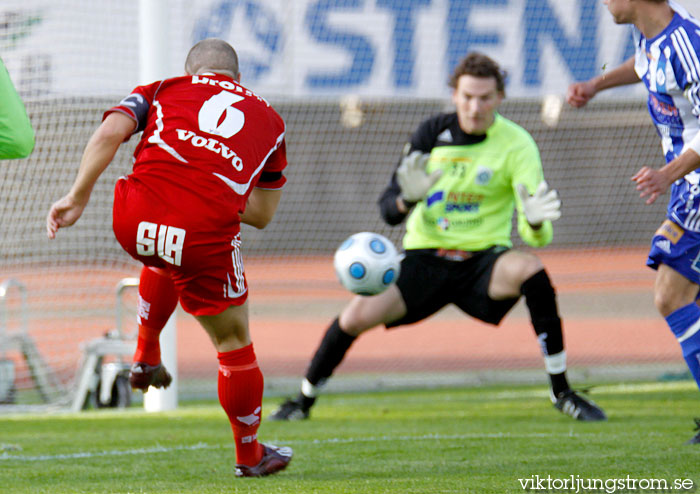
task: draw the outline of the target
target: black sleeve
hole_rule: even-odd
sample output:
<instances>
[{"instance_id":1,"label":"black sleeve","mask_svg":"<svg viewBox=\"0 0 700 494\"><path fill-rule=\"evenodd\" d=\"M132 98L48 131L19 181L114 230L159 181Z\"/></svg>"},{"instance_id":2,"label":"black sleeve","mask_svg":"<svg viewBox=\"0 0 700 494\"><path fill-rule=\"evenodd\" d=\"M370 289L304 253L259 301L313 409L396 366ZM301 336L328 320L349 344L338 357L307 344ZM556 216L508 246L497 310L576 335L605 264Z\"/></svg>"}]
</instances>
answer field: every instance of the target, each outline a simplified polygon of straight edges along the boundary
<instances>
[{"instance_id":1,"label":"black sleeve","mask_svg":"<svg viewBox=\"0 0 700 494\"><path fill-rule=\"evenodd\" d=\"M381 216L388 225L394 226L402 223L409 213L411 208L417 203L411 203L404 201L408 207L408 211L404 213L400 212L396 204L396 200L401 195L401 190L396 178L396 170L400 166L401 160L399 160L392 175L389 183L380 196L378 202ZM433 147L436 122L434 117L423 122L417 129L412 136L408 148L408 152L403 153L402 157L413 151L418 150L424 153L430 153Z\"/></svg>"},{"instance_id":2,"label":"black sleeve","mask_svg":"<svg viewBox=\"0 0 700 494\"><path fill-rule=\"evenodd\" d=\"M381 195L378 201L380 209L380 213L384 221L389 225L394 226L402 223L408 214L408 211L404 213L398 210L396 202L401 192L401 190L397 182L395 172L391 178L390 182ZM407 203L409 210L415 203Z\"/></svg>"}]
</instances>

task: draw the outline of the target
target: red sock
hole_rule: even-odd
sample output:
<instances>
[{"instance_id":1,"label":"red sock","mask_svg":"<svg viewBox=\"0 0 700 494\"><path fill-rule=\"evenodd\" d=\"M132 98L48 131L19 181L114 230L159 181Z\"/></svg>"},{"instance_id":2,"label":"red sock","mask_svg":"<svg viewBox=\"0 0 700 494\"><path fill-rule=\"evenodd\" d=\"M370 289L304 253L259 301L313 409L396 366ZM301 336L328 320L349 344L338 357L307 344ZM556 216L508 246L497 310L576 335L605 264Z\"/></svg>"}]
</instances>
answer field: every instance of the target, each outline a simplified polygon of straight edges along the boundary
<instances>
[{"instance_id":1,"label":"red sock","mask_svg":"<svg viewBox=\"0 0 700 494\"><path fill-rule=\"evenodd\" d=\"M155 366L161 362L159 339L160 333L177 305L178 297L174 284L166 272L155 268L149 268L144 266L141 272L139 286L138 319L139 326L137 346L133 360Z\"/></svg>"},{"instance_id":2,"label":"red sock","mask_svg":"<svg viewBox=\"0 0 700 494\"><path fill-rule=\"evenodd\" d=\"M262 399L264 383L262 374L257 363L252 343L244 348L236 350L218 354L219 363L218 388L219 401L227 414L232 428L236 446L236 463L254 467L262 460L263 448L257 440L257 431L260 424Z\"/></svg>"}]
</instances>

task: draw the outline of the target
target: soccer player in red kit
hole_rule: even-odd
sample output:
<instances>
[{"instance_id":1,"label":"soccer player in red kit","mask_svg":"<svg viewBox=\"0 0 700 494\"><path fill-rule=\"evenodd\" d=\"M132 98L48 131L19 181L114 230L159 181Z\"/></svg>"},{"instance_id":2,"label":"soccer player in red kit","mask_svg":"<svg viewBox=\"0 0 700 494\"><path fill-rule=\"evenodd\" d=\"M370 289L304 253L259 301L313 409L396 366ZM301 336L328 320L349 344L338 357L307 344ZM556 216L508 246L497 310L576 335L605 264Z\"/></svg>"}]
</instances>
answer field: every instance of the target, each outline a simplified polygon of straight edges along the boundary
<instances>
[{"instance_id":1,"label":"soccer player in red kit","mask_svg":"<svg viewBox=\"0 0 700 494\"><path fill-rule=\"evenodd\" d=\"M218 397L231 423L236 446L236 476L264 476L283 470L291 460L292 449L261 444L257 439L263 391L263 377L257 363L248 328L247 284L241 258L240 222L264 229L275 214L286 179L282 173L287 164L284 121L265 100L241 85L237 56L230 44L218 39L206 39L193 46L185 62L186 75L141 86L104 114L103 121L87 143L75 182L67 195L52 205L47 217L47 234L54 239L58 229L76 223L86 206L96 180L113 159L119 146L135 133L143 132L136 148L132 174L119 179L114 190L113 227L117 240L130 255L143 263L139 287L139 330L137 348L130 374L132 388L167 387L172 378L160 361L159 334L179 301L184 310L193 315L209 335L219 354Z\"/></svg>"}]
</instances>

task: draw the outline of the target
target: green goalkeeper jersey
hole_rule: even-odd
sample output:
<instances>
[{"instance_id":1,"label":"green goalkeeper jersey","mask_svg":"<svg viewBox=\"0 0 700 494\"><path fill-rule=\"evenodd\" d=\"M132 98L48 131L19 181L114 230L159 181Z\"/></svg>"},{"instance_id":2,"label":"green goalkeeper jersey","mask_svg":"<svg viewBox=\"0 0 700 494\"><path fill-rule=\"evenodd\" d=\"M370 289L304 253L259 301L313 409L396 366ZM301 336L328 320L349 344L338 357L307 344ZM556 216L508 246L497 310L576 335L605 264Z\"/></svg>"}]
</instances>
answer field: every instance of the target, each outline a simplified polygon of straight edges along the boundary
<instances>
[{"instance_id":1,"label":"green goalkeeper jersey","mask_svg":"<svg viewBox=\"0 0 700 494\"><path fill-rule=\"evenodd\" d=\"M544 177L537 144L525 129L498 114L485 136L472 136L464 133L459 126L456 113L439 115L423 122L411 139L411 148L430 154L426 172L442 169L442 176L411 212L407 222L403 245L405 249L441 248L476 251L495 246L512 246L511 235L514 211L518 212L517 222L519 235L529 245L537 247L546 245L552 241L552 224L548 220L536 231L527 223L516 188L518 184L524 184L531 195Z\"/></svg>"},{"instance_id":2,"label":"green goalkeeper jersey","mask_svg":"<svg viewBox=\"0 0 700 494\"><path fill-rule=\"evenodd\" d=\"M4 65L0 59L0 159L7 159L22 158L28 156L33 149L35 141L34 132L22 101L18 95L7 71Z\"/></svg>"}]
</instances>

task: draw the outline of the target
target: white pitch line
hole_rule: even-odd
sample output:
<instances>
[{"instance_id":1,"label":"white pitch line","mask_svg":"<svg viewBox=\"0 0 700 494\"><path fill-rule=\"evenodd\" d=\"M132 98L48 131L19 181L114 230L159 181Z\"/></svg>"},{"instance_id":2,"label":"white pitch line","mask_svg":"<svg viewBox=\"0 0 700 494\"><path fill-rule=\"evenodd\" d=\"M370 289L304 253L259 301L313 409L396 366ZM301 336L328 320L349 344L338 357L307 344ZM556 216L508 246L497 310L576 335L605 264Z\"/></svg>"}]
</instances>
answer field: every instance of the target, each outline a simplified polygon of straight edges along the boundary
<instances>
[{"instance_id":1,"label":"white pitch line","mask_svg":"<svg viewBox=\"0 0 700 494\"><path fill-rule=\"evenodd\" d=\"M307 440L280 441L279 444L289 445L302 444L337 444L371 442L400 441L449 440L472 439L504 439L527 438L562 437L575 437L579 435L571 432L567 434L539 433L513 434L507 433L467 434L446 435L434 434L415 436L390 436L343 438L334 438ZM7 452L0 454L0 461L36 462L72 459L86 459L113 456L143 455L157 453L167 453L179 451L184 451L233 448L233 443L226 445L215 445L204 443L198 443L193 445L169 447L158 446L150 448L142 448L126 450L113 450L90 452L81 452L50 455L34 455L30 456L9 454Z\"/></svg>"},{"instance_id":2,"label":"white pitch line","mask_svg":"<svg viewBox=\"0 0 700 494\"><path fill-rule=\"evenodd\" d=\"M18 455L13 455L6 452L0 455L0 461L23 461L32 462L71 459L81 459L111 456L117 456L136 455L158 453L166 453L175 451L208 449L219 448L220 446L211 445L203 443L197 443L197 444L185 446L167 447L158 446L149 448L142 448L127 450L119 450L71 453L52 455L24 456Z\"/></svg>"},{"instance_id":3,"label":"white pitch line","mask_svg":"<svg viewBox=\"0 0 700 494\"><path fill-rule=\"evenodd\" d=\"M476 433L472 434L465 434L449 435L431 434L416 436L389 436L350 438L331 438L320 440L308 440L288 441L289 444L301 444L305 443L316 444L328 444L370 442L399 441L443 440L478 439L528 438L538 438L560 436L573 437L578 435L573 433L565 434L539 433L513 434L506 433Z\"/></svg>"}]
</instances>

